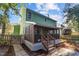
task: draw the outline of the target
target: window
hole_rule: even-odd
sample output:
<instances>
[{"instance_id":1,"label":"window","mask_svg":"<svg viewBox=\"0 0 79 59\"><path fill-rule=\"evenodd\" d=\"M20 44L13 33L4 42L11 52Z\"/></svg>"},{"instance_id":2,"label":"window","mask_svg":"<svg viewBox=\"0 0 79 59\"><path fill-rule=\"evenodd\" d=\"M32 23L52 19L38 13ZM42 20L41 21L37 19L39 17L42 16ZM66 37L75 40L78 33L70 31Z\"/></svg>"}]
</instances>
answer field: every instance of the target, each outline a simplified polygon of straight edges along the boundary
<instances>
[{"instance_id":1,"label":"window","mask_svg":"<svg viewBox=\"0 0 79 59\"><path fill-rule=\"evenodd\" d=\"M60 30L57 30L57 34L60 34L59 31Z\"/></svg>"},{"instance_id":2,"label":"window","mask_svg":"<svg viewBox=\"0 0 79 59\"><path fill-rule=\"evenodd\" d=\"M28 12L28 16L27 14L29 20L30 18L31 20L31 12Z\"/></svg>"},{"instance_id":3,"label":"window","mask_svg":"<svg viewBox=\"0 0 79 59\"><path fill-rule=\"evenodd\" d=\"M45 21L46 23L46 19L45 17Z\"/></svg>"}]
</instances>

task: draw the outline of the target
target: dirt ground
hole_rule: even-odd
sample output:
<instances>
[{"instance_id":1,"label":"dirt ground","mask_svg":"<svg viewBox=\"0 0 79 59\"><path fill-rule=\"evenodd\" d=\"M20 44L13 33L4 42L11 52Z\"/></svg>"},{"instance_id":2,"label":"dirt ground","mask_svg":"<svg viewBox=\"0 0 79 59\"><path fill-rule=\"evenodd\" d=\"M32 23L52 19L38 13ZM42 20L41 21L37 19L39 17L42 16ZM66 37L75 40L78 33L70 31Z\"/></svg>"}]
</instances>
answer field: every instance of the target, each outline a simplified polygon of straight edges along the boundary
<instances>
[{"instance_id":1,"label":"dirt ground","mask_svg":"<svg viewBox=\"0 0 79 59\"><path fill-rule=\"evenodd\" d=\"M15 54L13 46L10 46L8 50L4 55L5 56L15 56Z\"/></svg>"},{"instance_id":2,"label":"dirt ground","mask_svg":"<svg viewBox=\"0 0 79 59\"><path fill-rule=\"evenodd\" d=\"M30 55L28 56L79 56L79 52L78 47L70 43L65 42L65 44L64 42L61 46L55 47L57 48L51 51L47 52L43 50L35 51L37 52L30 51L30 49L23 44L22 45L23 49Z\"/></svg>"},{"instance_id":3,"label":"dirt ground","mask_svg":"<svg viewBox=\"0 0 79 59\"><path fill-rule=\"evenodd\" d=\"M46 56L47 54L47 52L43 50L35 51L31 51L28 47L23 44L22 45L23 49L27 52L29 56Z\"/></svg>"},{"instance_id":4,"label":"dirt ground","mask_svg":"<svg viewBox=\"0 0 79 59\"><path fill-rule=\"evenodd\" d=\"M66 42L64 43L59 46L58 46L54 49L48 52L47 52L43 50L35 51L35 52L30 50L28 47L23 44L21 45L22 47L29 56L79 56L79 44L75 45L71 43ZM15 56L15 52L13 46L9 46L11 47L6 47L3 49L0 48L1 54L0 52L1 56L3 53L3 56Z\"/></svg>"}]
</instances>

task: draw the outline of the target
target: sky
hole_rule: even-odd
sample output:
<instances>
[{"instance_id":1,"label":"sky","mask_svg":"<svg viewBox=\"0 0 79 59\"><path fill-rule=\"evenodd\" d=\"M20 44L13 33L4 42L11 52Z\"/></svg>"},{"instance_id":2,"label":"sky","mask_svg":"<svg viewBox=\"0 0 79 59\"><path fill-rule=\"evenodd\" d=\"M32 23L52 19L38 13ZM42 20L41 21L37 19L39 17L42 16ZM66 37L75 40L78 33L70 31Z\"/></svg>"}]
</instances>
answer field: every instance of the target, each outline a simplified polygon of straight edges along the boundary
<instances>
[{"instance_id":1,"label":"sky","mask_svg":"<svg viewBox=\"0 0 79 59\"><path fill-rule=\"evenodd\" d=\"M57 23L62 24L64 21L63 15L64 15L63 11L65 4L63 3L57 3L59 4L55 3L29 3L27 7L28 8L33 10L46 16L48 16L49 13L49 17L57 21Z\"/></svg>"},{"instance_id":2,"label":"sky","mask_svg":"<svg viewBox=\"0 0 79 59\"><path fill-rule=\"evenodd\" d=\"M63 17L64 14L63 11L65 4L63 3L28 3L26 8L28 8L37 12L46 16L48 16L49 13L49 17L57 21L58 24L61 24L65 21ZM10 18L10 22L13 23L18 23L19 21L19 16L11 15ZM25 3L25 5L26 5L26 4Z\"/></svg>"}]
</instances>

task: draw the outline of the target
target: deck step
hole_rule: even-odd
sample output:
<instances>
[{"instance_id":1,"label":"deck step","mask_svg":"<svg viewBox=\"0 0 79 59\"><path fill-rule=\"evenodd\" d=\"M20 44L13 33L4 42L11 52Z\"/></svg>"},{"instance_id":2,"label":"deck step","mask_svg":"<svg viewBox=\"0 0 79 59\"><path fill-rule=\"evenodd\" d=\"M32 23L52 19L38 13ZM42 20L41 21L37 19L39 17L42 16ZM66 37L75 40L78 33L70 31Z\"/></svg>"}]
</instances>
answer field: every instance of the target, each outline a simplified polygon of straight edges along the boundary
<instances>
[{"instance_id":1,"label":"deck step","mask_svg":"<svg viewBox=\"0 0 79 59\"><path fill-rule=\"evenodd\" d=\"M48 49L50 51L54 49L56 47L52 47Z\"/></svg>"},{"instance_id":2,"label":"deck step","mask_svg":"<svg viewBox=\"0 0 79 59\"><path fill-rule=\"evenodd\" d=\"M49 48L53 47L53 44L51 44L48 46Z\"/></svg>"}]
</instances>

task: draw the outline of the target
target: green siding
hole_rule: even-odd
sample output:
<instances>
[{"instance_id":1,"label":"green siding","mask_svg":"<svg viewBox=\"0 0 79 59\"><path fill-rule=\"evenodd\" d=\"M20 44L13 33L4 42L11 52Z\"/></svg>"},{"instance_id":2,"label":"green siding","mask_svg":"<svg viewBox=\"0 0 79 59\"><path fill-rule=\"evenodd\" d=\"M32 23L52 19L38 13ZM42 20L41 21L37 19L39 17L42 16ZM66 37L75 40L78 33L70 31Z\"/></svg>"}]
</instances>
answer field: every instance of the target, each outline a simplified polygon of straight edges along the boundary
<instances>
[{"instance_id":1,"label":"green siding","mask_svg":"<svg viewBox=\"0 0 79 59\"><path fill-rule=\"evenodd\" d=\"M14 30L13 35L20 35L20 25L14 25Z\"/></svg>"},{"instance_id":2,"label":"green siding","mask_svg":"<svg viewBox=\"0 0 79 59\"><path fill-rule=\"evenodd\" d=\"M35 12L28 10L27 11L26 18L29 11L31 12L31 19L27 19L29 18L25 19L28 21L32 21L38 23L36 24L47 26L52 27L56 27L56 21L52 19L42 16L43 15L38 14ZM45 17L46 19L46 20L45 22Z\"/></svg>"}]
</instances>

